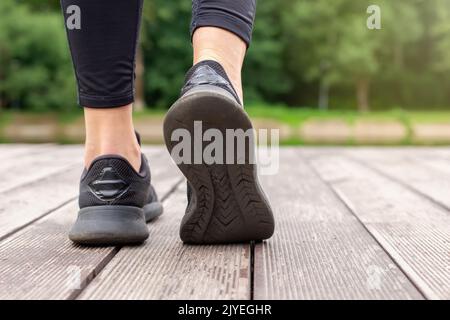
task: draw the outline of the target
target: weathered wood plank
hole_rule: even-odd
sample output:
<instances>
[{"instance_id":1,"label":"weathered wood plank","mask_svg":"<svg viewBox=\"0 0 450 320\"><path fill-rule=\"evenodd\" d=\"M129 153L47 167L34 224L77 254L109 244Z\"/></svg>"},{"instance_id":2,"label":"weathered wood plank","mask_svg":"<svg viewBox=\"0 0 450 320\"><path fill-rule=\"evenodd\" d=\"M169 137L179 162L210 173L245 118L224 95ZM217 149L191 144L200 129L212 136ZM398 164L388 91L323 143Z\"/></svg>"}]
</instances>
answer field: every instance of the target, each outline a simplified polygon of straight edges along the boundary
<instances>
[{"instance_id":1,"label":"weathered wood plank","mask_svg":"<svg viewBox=\"0 0 450 320\"><path fill-rule=\"evenodd\" d=\"M373 150L363 151L353 150L345 152L352 157L376 169L381 173L415 190L450 210L450 159L442 158L443 150L428 149L419 151L406 149L395 149L390 151Z\"/></svg>"},{"instance_id":2,"label":"weathered wood plank","mask_svg":"<svg viewBox=\"0 0 450 320\"><path fill-rule=\"evenodd\" d=\"M0 239L4 238L37 219L53 211L62 205L75 198L78 193L78 180L81 173L81 161L80 166L72 167L61 173L50 175L44 178L11 190L4 192L0 195L1 199L0 204Z\"/></svg>"},{"instance_id":3,"label":"weathered wood plank","mask_svg":"<svg viewBox=\"0 0 450 320\"><path fill-rule=\"evenodd\" d=\"M446 177L450 176L450 158L447 159L439 156L433 153L430 155L419 157L414 157L422 164L437 171L442 174L443 172L445 177Z\"/></svg>"},{"instance_id":4,"label":"weathered wood plank","mask_svg":"<svg viewBox=\"0 0 450 320\"><path fill-rule=\"evenodd\" d=\"M76 197L78 193L78 184L82 169L82 159L80 156L79 163L61 172L49 175L43 178L7 191L1 193L0 210L0 240L44 215L49 213ZM162 157L165 150L152 148L153 149L145 149L147 155L153 162L157 157ZM158 170L154 171L160 176L164 176L167 170L165 166L161 166ZM159 190L163 193L167 193L168 190ZM163 183L162 187L167 186Z\"/></svg>"},{"instance_id":5,"label":"weathered wood plank","mask_svg":"<svg viewBox=\"0 0 450 320\"><path fill-rule=\"evenodd\" d=\"M54 145L48 144L31 144L33 145L27 144L0 144L0 160L4 161L5 160L11 158L15 158L31 154L35 154L47 150L45 149L50 149L54 147Z\"/></svg>"},{"instance_id":6,"label":"weathered wood plank","mask_svg":"<svg viewBox=\"0 0 450 320\"><path fill-rule=\"evenodd\" d=\"M64 164L66 159L60 157L51 161L41 172L39 167L34 166L36 157L41 157L45 153L43 157L48 160L48 154L54 154L59 147L52 145L39 145L35 146L25 145L18 145L15 150L22 152L26 151L23 156L16 159L13 157L3 161L0 174L2 178L2 182L4 186L8 181L10 187L4 187L4 191L0 193L0 239L4 238L37 219L61 206L70 200L75 198L78 191L77 181L81 171L82 158L81 157L82 148L78 146L70 148L69 156L73 156L73 153L81 155L78 159L78 164L68 165ZM20 167L28 167L38 172L38 174L26 177L23 177L28 169L24 169L24 173L20 172ZM65 170L61 172L52 173L53 169L51 166L60 167L65 165ZM10 174L7 172L13 172L17 175ZM7 179L14 179L13 181Z\"/></svg>"},{"instance_id":7,"label":"weathered wood plank","mask_svg":"<svg viewBox=\"0 0 450 320\"><path fill-rule=\"evenodd\" d=\"M123 248L111 261L93 282L83 292L79 299L250 299L250 249L248 245L190 246L182 243L178 236L180 221L186 206L186 199L185 182L166 203L166 213L151 225L151 240L146 242L145 246L133 248Z\"/></svg>"},{"instance_id":8,"label":"weathered wood plank","mask_svg":"<svg viewBox=\"0 0 450 320\"><path fill-rule=\"evenodd\" d=\"M58 172L67 170L79 165L82 158L82 149L78 146L53 146L42 152L35 153L19 156L16 158L9 158L3 161L0 170L0 193L7 191Z\"/></svg>"},{"instance_id":9,"label":"weathered wood plank","mask_svg":"<svg viewBox=\"0 0 450 320\"><path fill-rule=\"evenodd\" d=\"M313 171L298 152L291 150L282 150L280 157L280 172L275 176L263 176L262 181L275 211L276 223L276 232L273 238L261 245L257 245L255 255L255 284L254 295L256 299L422 299L421 295L359 222L329 188Z\"/></svg>"},{"instance_id":10,"label":"weathered wood plank","mask_svg":"<svg viewBox=\"0 0 450 320\"><path fill-rule=\"evenodd\" d=\"M341 156L328 155L311 158L311 163L325 181L329 183L339 196L362 222L416 286L429 299L450 299L450 216L447 211L425 198L395 182L378 174L362 164Z\"/></svg>"},{"instance_id":11,"label":"weathered wood plank","mask_svg":"<svg viewBox=\"0 0 450 320\"><path fill-rule=\"evenodd\" d=\"M75 297L118 251L116 248L86 248L72 244L67 237L67 233L75 218L78 210L76 200L71 202L0 242L0 299L65 299ZM165 152L159 157L151 157L155 165L153 169L153 180L157 181L156 188L159 195L164 198L164 193L172 189L180 180L180 176L177 172L165 170L167 166L168 158ZM76 186L78 181L73 182Z\"/></svg>"},{"instance_id":12,"label":"weathered wood plank","mask_svg":"<svg viewBox=\"0 0 450 320\"><path fill-rule=\"evenodd\" d=\"M274 177L264 177L263 181L274 204L278 224L275 237L264 244L256 246L255 277L255 299L387 299L392 298L419 299L423 297L405 276L405 272L427 298L449 298L450 239L449 235L448 212L390 180L345 157L347 149L309 149L299 153L291 149L282 152L280 174ZM84 248L72 245L68 240L66 234L76 215L77 207L74 200L16 233L12 233L32 221L62 205L58 201L69 194L76 196L80 165L73 166L21 184L0 194L0 235L10 235L0 242L0 299L61 299L77 297L80 291L75 287L86 288L79 298L120 299L149 299L250 298L249 249L246 245L223 246L183 246L178 238L179 221L186 205L184 186L165 202L166 214L150 225L151 235L145 246L118 250L113 248ZM154 182L160 197L173 188L181 176L164 151L161 156L149 155ZM446 174L445 159L447 153L443 150L438 161L426 157L425 151L411 152L411 157ZM356 214L357 220L299 155L312 156L311 164ZM44 197L44 190L53 184L60 194L55 196L54 202ZM371 238L358 220L359 218L377 241ZM150 152L161 149L152 147L143 149ZM402 154L394 150L384 155ZM99 276L89 283L100 272Z\"/></svg>"},{"instance_id":13,"label":"weathered wood plank","mask_svg":"<svg viewBox=\"0 0 450 320\"><path fill-rule=\"evenodd\" d=\"M0 242L0 299L66 299L84 285L88 278L92 278L96 271L96 266L101 265L102 261L112 254L113 248L85 248L73 245L67 238L67 234L78 210L76 202L72 202L48 216L8 238Z\"/></svg>"}]
</instances>

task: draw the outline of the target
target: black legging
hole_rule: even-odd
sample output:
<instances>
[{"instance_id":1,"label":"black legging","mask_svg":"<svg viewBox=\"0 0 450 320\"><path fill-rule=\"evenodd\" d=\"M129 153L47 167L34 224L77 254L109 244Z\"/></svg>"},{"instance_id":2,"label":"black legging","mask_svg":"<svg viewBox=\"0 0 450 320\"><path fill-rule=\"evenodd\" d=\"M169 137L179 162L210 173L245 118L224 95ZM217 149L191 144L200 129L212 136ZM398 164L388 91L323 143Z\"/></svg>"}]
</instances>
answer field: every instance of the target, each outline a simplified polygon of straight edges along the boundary
<instances>
[{"instance_id":1,"label":"black legging","mask_svg":"<svg viewBox=\"0 0 450 320\"><path fill-rule=\"evenodd\" d=\"M134 72L136 49L138 38L143 0L61 0L62 9L65 17L67 33L78 86L78 98L80 106L96 108L124 106L133 102L134 98ZM191 36L198 27L211 26L222 28L232 32L244 40L248 47L250 43L256 6L256 0L193 0L192 9Z\"/></svg>"}]
</instances>

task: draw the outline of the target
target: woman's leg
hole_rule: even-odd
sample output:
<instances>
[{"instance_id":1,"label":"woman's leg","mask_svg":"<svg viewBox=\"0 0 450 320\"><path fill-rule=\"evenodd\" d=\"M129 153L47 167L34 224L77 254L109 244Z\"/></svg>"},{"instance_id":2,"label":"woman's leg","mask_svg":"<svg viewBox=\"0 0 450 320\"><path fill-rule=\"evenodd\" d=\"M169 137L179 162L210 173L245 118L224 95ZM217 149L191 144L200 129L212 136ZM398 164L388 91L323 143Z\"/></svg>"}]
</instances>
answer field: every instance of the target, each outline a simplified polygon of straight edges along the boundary
<instances>
[{"instance_id":1,"label":"woman's leg","mask_svg":"<svg viewBox=\"0 0 450 320\"><path fill-rule=\"evenodd\" d=\"M244 0L240 1L228 0L193 0L193 8L191 26L191 31L194 53L194 65L201 61L212 60L219 62L225 70L233 86L241 101L243 97L241 79L241 70L247 48L250 44L256 8L256 0Z\"/></svg>"},{"instance_id":2,"label":"woman's leg","mask_svg":"<svg viewBox=\"0 0 450 320\"><path fill-rule=\"evenodd\" d=\"M116 154L126 157L137 171L140 165L140 149L134 131L132 119L132 103L134 99L134 72L136 48L139 30L143 0L61 0L62 9L66 20L66 28L78 86L78 94L79 104L84 107L86 131L86 143L85 164L87 168L98 155L109 154Z\"/></svg>"},{"instance_id":3,"label":"woman's leg","mask_svg":"<svg viewBox=\"0 0 450 320\"><path fill-rule=\"evenodd\" d=\"M62 9L66 20L66 28L78 86L79 105L84 106L86 130L85 169L81 178L79 200L80 210L76 221L69 233L69 238L76 243L88 245L109 245L142 243L149 235L146 223L162 213L162 207L150 182L150 170L145 156L141 154L138 138L134 130L132 118L132 104L134 97L134 82L135 58L143 0L61 0Z\"/></svg>"},{"instance_id":4,"label":"woman's leg","mask_svg":"<svg viewBox=\"0 0 450 320\"><path fill-rule=\"evenodd\" d=\"M140 147L137 141L132 119L132 104L126 106L114 108L84 108L86 134L85 149L85 166L88 167L97 156L108 154L114 154L122 156L128 160L135 170L139 170L141 159L141 154Z\"/></svg>"},{"instance_id":5,"label":"woman's leg","mask_svg":"<svg viewBox=\"0 0 450 320\"><path fill-rule=\"evenodd\" d=\"M259 185L255 169L254 144L254 135L251 122L242 107L241 69L245 53L250 41L255 9L255 0L193 0L192 36L194 51L194 65L187 73L181 96L168 111L164 123L164 134L166 143L173 158L188 181L188 204L185 215L181 223L180 235L183 242L200 244L213 243L228 243L254 241L270 238L274 231L274 221L271 208ZM181 134L184 140L179 141Z\"/></svg>"},{"instance_id":6,"label":"woman's leg","mask_svg":"<svg viewBox=\"0 0 450 320\"><path fill-rule=\"evenodd\" d=\"M227 30L215 27L200 27L194 32L192 40L193 44L193 60L194 65L202 61L211 60L219 62L225 70L233 86L241 101L243 101L243 94L241 80L241 70L247 48L245 42L239 37Z\"/></svg>"}]
</instances>

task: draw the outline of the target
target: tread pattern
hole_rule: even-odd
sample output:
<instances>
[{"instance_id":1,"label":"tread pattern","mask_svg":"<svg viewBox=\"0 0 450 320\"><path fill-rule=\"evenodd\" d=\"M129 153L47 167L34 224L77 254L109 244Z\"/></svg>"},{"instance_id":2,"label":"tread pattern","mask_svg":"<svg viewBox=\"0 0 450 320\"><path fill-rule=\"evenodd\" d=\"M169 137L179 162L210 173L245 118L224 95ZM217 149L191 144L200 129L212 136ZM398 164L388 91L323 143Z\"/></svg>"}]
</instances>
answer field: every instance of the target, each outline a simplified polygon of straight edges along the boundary
<instances>
[{"instance_id":1,"label":"tread pattern","mask_svg":"<svg viewBox=\"0 0 450 320\"><path fill-rule=\"evenodd\" d=\"M214 193L211 181L208 174L205 174L205 169L203 165L185 165L184 167L189 181L194 190L190 205L187 207L185 216L183 217L182 226L180 230L180 237L184 242L195 243L201 242L210 220L211 214L213 209L214 197Z\"/></svg>"},{"instance_id":2,"label":"tread pattern","mask_svg":"<svg viewBox=\"0 0 450 320\"><path fill-rule=\"evenodd\" d=\"M194 195L183 219L180 234L184 242L201 244L212 243L222 243L241 242L267 239L273 234L274 224L271 210L258 189L253 165L192 165L183 167L187 177L193 189Z\"/></svg>"},{"instance_id":3,"label":"tread pattern","mask_svg":"<svg viewBox=\"0 0 450 320\"><path fill-rule=\"evenodd\" d=\"M208 167L213 184L215 197L213 211L210 223L206 232L204 240L208 242L217 242L233 234L245 224L242 213L236 200L232 188L226 165L214 165Z\"/></svg>"},{"instance_id":4,"label":"tread pattern","mask_svg":"<svg viewBox=\"0 0 450 320\"><path fill-rule=\"evenodd\" d=\"M229 171L232 182L234 193L239 196L239 202L241 210L254 219L257 219L258 224L267 224L272 225L273 223L272 214L267 211L271 210L261 197L260 192L256 187L254 165L250 165L235 165L231 166Z\"/></svg>"}]
</instances>

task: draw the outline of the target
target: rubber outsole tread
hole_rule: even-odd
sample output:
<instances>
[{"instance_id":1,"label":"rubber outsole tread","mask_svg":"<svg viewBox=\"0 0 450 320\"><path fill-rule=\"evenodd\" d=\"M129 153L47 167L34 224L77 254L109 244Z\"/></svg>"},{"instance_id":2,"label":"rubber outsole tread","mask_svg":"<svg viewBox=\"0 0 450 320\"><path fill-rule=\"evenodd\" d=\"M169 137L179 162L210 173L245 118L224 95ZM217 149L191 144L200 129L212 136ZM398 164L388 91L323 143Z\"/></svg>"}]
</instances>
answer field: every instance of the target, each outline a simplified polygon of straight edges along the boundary
<instances>
[{"instance_id":1,"label":"rubber outsole tread","mask_svg":"<svg viewBox=\"0 0 450 320\"><path fill-rule=\"evenodd\" d=\"M190 164L182 163L178 165L188 181L192 189L191 200L187 208L180 227L180 236L183 242L195 244L208 244L259 241L270 238L274 231L274 220L271 208L258 182L255 165L247 162L243 164ZM164 121L164 137L170 153L177 142L171 140L172 131L182 128L194 133L194 121L202 121L205 130L212 128L219 130L225 135L225 129L241 129L246 130L252 128L250 121L241 107L231 99L223 94L217 89L189 94L179 99L169 110ZM255 146L250 146L246 149L247 155L250 148Z\"/></svg>"}]
</instances>

